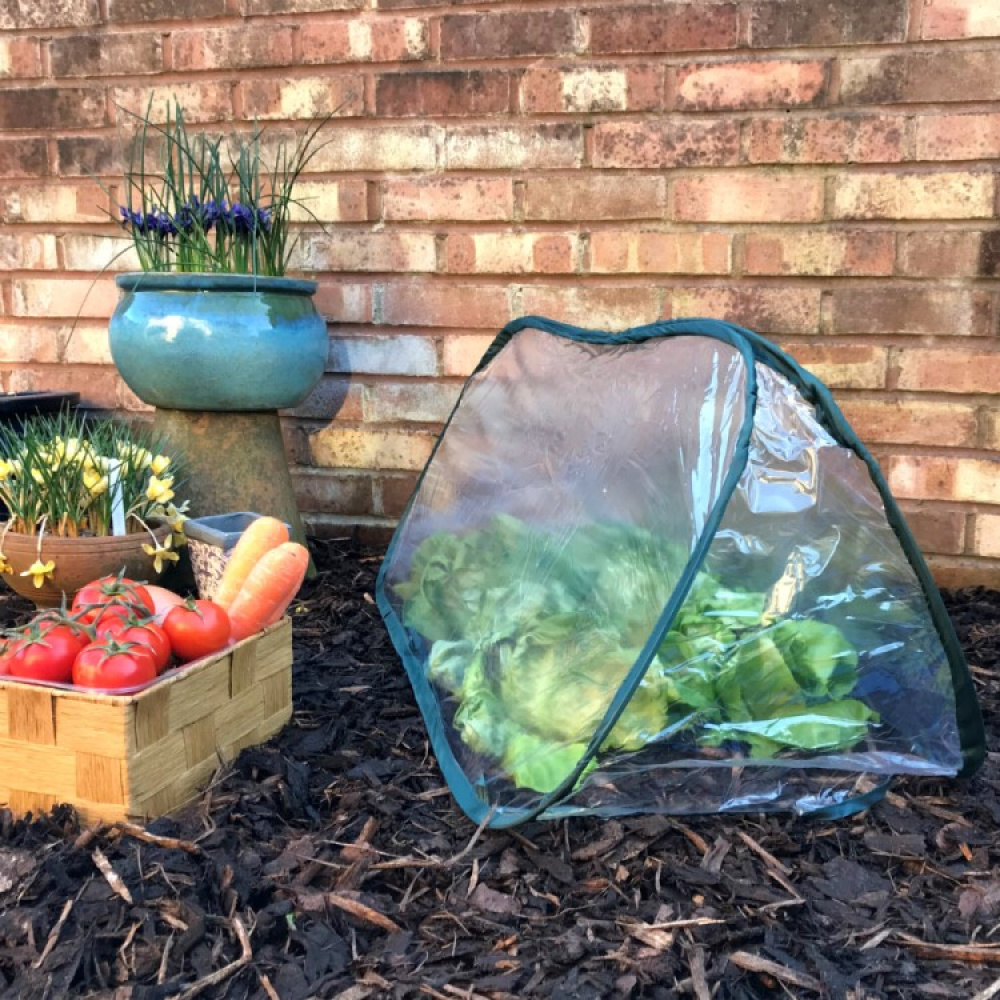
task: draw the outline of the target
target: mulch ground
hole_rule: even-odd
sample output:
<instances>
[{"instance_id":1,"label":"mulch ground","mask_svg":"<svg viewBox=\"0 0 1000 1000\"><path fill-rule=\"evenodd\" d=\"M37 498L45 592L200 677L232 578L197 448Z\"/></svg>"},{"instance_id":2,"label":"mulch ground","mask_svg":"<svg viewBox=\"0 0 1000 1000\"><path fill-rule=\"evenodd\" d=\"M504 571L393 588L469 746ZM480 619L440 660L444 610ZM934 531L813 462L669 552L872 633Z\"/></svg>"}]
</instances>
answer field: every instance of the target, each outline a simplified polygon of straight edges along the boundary
<instances>
[{"instance_id":1,"label":"mulch ground","mask_svg":"<svg viewBox=\"0 0 1000 1000\"><path fill-rule=\"evenodd\" d=\"M141 827L83 828L69 807L29 820L0 811L0 999L88 997L112 1000L370 998L693 998L697 1000L945 998L987 1000L1000 994L1000 755L993 751L981 772L969 781L900 780L882 804L838 823L770 816L585 818L529 825L510 833L476 829L455 806L438 770L409 686L373 603L373 586L382 553L347 542L316 542L319 576L308 584L295 622L295 716L279 739L241 754L186 813ZM1000 593L978 590L947 594L984 706L990 747L995 747L1000 713ZM0 624L23 617L28 606L8 595L0 598Z\"/></svg>"}]
</instances>

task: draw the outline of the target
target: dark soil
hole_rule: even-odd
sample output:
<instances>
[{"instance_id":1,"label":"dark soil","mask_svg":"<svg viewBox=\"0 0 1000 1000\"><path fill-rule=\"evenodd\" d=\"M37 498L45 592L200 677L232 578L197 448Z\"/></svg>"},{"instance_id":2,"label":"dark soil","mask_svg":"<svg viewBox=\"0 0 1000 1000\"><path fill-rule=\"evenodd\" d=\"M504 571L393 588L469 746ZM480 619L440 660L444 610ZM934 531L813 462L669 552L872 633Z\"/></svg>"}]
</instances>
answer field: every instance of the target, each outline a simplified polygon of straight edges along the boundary
<instances>
[{"instance_id":1,"label":"dark soil","mask_svg":"<svg viewBox=\"0 0 1000 1000\"><path fill-rule=\"evenodd\" d=\"M382 553L344 542L316 542L318 574L295 613L295 716L273 743L244 752L185 814L140 827L82 828L68 807L29 821L0 811L0 1000L77 997L290 1000L321 998L680 998L735 1000L829 997L851 1000L1000 997L1000 756L995 752L971 781L904 780L877 807L838 823L770 816L591 818L532 824L513 832L478 831L458 810L441 778L410 688L373 603L373 586ZM1000 593L977 590L947 595L984 707L990 746L995 747L1000 708ZM0 596L0 622L11 622L28 609L18 598Z\"/></svg>"}]
</instances>

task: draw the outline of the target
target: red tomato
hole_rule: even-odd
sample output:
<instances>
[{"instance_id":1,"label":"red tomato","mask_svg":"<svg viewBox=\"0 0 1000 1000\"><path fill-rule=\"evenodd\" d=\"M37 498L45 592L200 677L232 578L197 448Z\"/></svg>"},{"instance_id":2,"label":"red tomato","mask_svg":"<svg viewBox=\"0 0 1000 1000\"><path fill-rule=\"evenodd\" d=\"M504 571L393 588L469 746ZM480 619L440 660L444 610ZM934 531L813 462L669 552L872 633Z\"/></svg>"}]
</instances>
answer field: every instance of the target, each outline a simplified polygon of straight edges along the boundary
<instances>
[{"instance_id":1,"label":"red tomato","mask_svg":"<svg viewBox=\"0 0 1000 1000\"><path fill-rule=\"evenodd\" d=\"M72 667L72 681L78 686L92 689L117 690L139 686L155 679L157 672L152 654L147 647L132 643L126 644L109 639L103 641L90 643L79 652Z\"/></svg>"},{"instance_id":2,"label":"red tomato","mask_svg":"<svg viewBox=\"0 0 1000 1000\"><path fill-rule=\"evenodd\" d=\"M219 605L211 601L191 599L169 611L163 622L163 627L170 641L172 649L179 659L186 661L197 659L222 649L229 641L231 629L228 613Z\"/></svg>"},{"instance_id":3,"label":"red tomato","mask_svg":"<svg viewBox=\"0 0 1000 1000\"><path fill-rule=\"evenodd\" d=\"M169 664L172 653L171 643L164 629L152 621L141 621L133 619L109 618L98 623L96 630L99 639L111 638L120 643L134 643L148 648L153 658L158 674L163 672Z\"/></svg>"},{"instance_id":4,"label":"red tomato","mask_svg":"<svg viewBox=\"0 0 1000 1000\"><path fill-rule=\"evenodd\" d=\"M24 638L16 640L5 655L7 669L10 675L22 679L36 680L52 683L69 683L72 678L73 663L81 650L87 643L87 639L79 630L68 624L46 624L41 627L31 629Z\"/></svg>"},{"instance_id":5,"label":"red tomato","mask_svg":"<svg viewBox=\"0 0 1000 1000\"><path fill-rule=\"evenodd\" d=\"M71 611L83 623L90 624L100 616L102 607L108 604L129 606L144 617L154 613L154 603L144 585L128 578L107 576L94 581L86 585L78 591L72 603Z\"/></svg>"}]
</instances>

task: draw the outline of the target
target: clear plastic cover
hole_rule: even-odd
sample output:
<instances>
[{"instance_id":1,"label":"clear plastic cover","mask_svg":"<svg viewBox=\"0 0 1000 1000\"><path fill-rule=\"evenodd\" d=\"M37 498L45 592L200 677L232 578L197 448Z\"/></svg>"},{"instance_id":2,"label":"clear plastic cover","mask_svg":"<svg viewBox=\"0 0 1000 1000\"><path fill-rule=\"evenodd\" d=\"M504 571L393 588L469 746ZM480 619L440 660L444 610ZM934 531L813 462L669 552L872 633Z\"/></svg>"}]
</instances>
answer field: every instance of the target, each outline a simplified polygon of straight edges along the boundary
<instances>
[{"instance_id":1,"label":"clear plastic cover","mask_svg":"<svg viewBox=\"0 0 1000 1000\"><path fill-rule=\"evenodd\" d=\"M891 527L866 465L852 450L837 443L793 384L767 365L755 365L757 409L750 415L746 355L726 341L702 336L659 337L636 343L586 343L527 328L512 338L468 385L393 542L380 585L394 638L407 665L447 778L489 809L530 812L562 792L546 813L708 812L772 809L808 811L850 800L894 774L955 774L963 761L949 663L923 590ZM724 482L739 455L741 429L752 415L745 468L731 496ZM708 548L693 580L684 574L700 542ZM616 719L606 718L617 693L635 686ZM683 595L671 622L663 612Z\"/></svg>"}]
</instances>

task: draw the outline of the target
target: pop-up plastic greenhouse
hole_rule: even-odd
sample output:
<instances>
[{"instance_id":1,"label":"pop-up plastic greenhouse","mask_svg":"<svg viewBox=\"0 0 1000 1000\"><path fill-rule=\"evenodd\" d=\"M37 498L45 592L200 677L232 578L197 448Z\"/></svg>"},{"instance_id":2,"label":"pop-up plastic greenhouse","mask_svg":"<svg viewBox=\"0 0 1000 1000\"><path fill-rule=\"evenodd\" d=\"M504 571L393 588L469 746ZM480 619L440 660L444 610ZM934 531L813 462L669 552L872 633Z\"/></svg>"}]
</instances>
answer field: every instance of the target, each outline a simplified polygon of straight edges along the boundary
<instances>
[{"instance_id":1,"label":"pop-up plastic greenhouse","mask_svg":"<svg viewBox=\"0 0 1000 1000\"><path fill-rule=\"evenodd\" d=\"M893 775L967 775L984 754L982 721L967 667L936 587L880 472L822 385L773 345L750 331L712 320L677 320L608 335L529 316L506 326L466 384L388 550L377 587L378 603L411 681L442 770L459 804L473 820L506 827L533 817L641 812L694 813L777 810L843 815L876 801Z\"/></svg>"}]
</instances>

